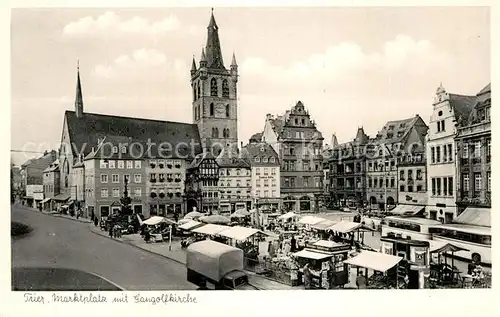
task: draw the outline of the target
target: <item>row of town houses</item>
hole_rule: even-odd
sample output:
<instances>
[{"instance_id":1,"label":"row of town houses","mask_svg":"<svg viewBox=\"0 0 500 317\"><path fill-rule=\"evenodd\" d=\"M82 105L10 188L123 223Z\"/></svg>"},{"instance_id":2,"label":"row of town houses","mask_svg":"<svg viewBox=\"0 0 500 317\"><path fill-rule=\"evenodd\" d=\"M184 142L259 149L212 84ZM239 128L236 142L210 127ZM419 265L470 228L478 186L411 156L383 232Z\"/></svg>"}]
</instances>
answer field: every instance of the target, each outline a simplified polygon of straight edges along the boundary
<instances>
[{"instance_id":1,"label":"row of town houses","mask_svg":"<svg viewBox=\"0 0 500 317\"><path fill-rule=\"evenodd\" d=\"M266 115L263 130L252 136L246 145L239 143L237 127L237 99L238 67L234 53L229 68L224 67L217 25L212 12L207 30L207 42L201 53L199 63L193 58L191 70L192 106L192 123L186 123L135 118L85 112L80 74L78 69L74 110L64 112L60 149L26 162L21 169L24 202L30 205L50 210L65 208L82 211L82 217L106 216L120 208L120 200L126 189L132 200L132 210L146 216L184 214L196 208L201 211L232 212L241 208L259 208L272 212L282 210L301 212L318 212L322 204L331 206L402 211L407 214L422 214L448 224L466 208L482 207L489 217L491 202L491 121L490 117L491 93L489 84L474 97L447 93L441 85L437 90L429 125L419 116L387 122L375 137L368 137L360 127L353 141L339 145L334 135L329 146L324 145L324 139L303 103L299 101L282 115Z\"/></svg>"},{"instance_id":2,"label":"row of town houses","mask_svg":"<svg viewBox=\"0 0 500 317\"><path fill-rule=\"evenodd\" d=\"M359 128L353 141L342 144L338 144L334 135L329 149L325 151L326 183L325 192L330 194L333 203L341 206L354 207L364 207L375 210L388 210L395 214L402 214L410 216L423 216L446 223L450 223L467 209L476 211L478 224L490 226L491 190L491 88L489 83L474 96L470 96L448 93L442 85L437 89L433 104L433 111L428 126L419 115L412 118L387 122L374 138L370 138L364 133L363 128Z\"/></svg>"}]
</instances>

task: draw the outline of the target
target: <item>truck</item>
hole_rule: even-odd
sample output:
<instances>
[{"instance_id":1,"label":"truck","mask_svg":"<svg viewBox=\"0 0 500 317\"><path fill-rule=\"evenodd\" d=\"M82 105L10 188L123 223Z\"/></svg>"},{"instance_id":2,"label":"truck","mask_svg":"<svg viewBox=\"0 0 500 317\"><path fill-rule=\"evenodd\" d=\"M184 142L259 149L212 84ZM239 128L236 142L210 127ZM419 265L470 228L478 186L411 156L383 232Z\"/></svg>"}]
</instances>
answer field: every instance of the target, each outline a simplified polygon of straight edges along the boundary
<instances>
[{"instance_id":1,"label":"truck","mask_svg":"<svg viewBox=\"0 0 500 317\"><path fill-rule=\"evenodd\" d=\"M248 276L243 270L244 262L244 255L243 250L224 244L210 240L205 240L191 244L187 249L186 258L187 280L196 285L201 289L218 290L258 290L258 288L250 284Z\"/></svg>"}]
</instances>

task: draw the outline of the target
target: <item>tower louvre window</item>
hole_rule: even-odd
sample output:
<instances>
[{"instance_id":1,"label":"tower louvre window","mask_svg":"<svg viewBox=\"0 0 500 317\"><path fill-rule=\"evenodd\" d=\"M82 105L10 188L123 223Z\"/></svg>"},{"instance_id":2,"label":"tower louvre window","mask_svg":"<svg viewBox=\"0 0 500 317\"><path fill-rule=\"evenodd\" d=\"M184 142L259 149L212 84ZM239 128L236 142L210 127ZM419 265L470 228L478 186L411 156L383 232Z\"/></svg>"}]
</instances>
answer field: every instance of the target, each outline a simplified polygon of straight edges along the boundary
<instances>
[{"instance_id":1,"label":"tower louvre window","mask_svg":"<svg viewBox=\"0 0 500 317\"><path fill-rule=\"evenodd\" d=\"M211 86L210 84L211 92L211 96L218 96L218 89L217 80L214 78L212 78L211 81Z\"/></svg>"},{"instance_id":2,"label":"tower louvre window","mask_svg":"<svg viewBox=\"0 0 500 317\"><path fill-rule=\"evenodd\" d=\"M222 93L223 97L228 98L229 96L229 88L228 81L225 79L224 78L222 85Z\"/></svg>"},{"instance_id":3,"label":"tower louvre window","mask_svg":"<svg viewBox=\"0 0 500 317\"><path fill-rule=\"evenodd\" d=\"M230 117L230 108L228 103L226 106L226 117Z\"/></svg>"},{"instance_id":4,"label":"tower louvre window","mask_svg":"<svg viewBox=\"0 0 500 317\"><path fill-rule=\"evenodd\" d=\"M214 116L214 105L212 102L210 105L210 116Z\"/></svg>"}]
</instances>

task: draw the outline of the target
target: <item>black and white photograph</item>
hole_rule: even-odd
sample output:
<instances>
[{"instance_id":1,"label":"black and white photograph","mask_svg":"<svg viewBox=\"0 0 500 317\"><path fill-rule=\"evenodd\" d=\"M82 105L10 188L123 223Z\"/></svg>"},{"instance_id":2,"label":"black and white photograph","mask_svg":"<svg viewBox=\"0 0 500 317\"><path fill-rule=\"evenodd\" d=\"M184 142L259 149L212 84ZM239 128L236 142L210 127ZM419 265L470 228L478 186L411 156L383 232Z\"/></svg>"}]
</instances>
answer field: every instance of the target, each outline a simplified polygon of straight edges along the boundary
<instances>
[{"instance_id":1,"label":"black and white photograph","mask_svg":"<svg viewBox=\"0 0 500 317\"><path fill-rule=\"evenodd\" d=\"M146 297L149 291L190 291L184 298L200 296L198 290L270 291L343 290L366 296L375 291L486 289L492 288L492 150L490 6L231 7L208 4L201 7L38 7L12 8L10 14L10 248L11 292L59 292L77 297L78 292L140 292Z\"/></svg>"}]
</instances>

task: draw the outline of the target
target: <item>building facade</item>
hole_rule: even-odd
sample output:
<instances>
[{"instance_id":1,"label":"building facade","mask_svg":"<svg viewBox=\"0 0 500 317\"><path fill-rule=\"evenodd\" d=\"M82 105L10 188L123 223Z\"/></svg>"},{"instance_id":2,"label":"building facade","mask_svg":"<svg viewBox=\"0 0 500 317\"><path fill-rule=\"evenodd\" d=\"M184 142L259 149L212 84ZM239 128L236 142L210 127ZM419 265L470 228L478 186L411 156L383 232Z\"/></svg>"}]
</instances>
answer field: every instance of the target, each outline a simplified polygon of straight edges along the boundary
<instances>
[{"instance_id":1,"label":"building facade","mask_svg":"<svg viewBox=\"0 0 500 317\"><path fill-rule=\"evenodd\" d=\"M79 212L82 217L88 218L89 216L88 211L85 207L85 167L83 157L80 156L78 160L74 165L72 171L72 179L70 192L71 198L73 202L73 211Z\"/></svg>"},{"instance_id":2,"label":"building facade","mask_svg":"<svg viewBox=\"0 0 500 317\"><path fill-rule=\"evenodd\" d=\"M401 156L398 159L397 166L398 182L398 203L397 210L393 208L392 212L395 213L408 216L418 216L422 217L425 215L428 199L427 188L426 161L425 148L421 148L421 152L416 151L415 153Z\"/></svg>"},{"instance_id":3,"label":"building facade","mask_svg":"<svg viewBox=\"0 0 500 317\"><path fill-rule=\"evenodd\" d=\"M186 206L186 212L199 211L205 213L216 213L219 208L219 188L218 184L220 175L219 168L215 158L211 152L204 152L197 155L192 161L187 169L185 193L184 194L184 199Z\"/></svg>"},{"instance_id":4,"label":"building facade","mask_svg":"<svg viewBox=\"0 0 500 317\"><path fill-rule=\"evenodd\" d=\"M24 191L23 196L23 203L33 208L37 208L39 203L44 199L43 196L44 189L43 185L44 181L44 172L57 158L57 152L53 150L49 152L45 151L42 157L30 159L21 166L21 171L20 171L22 182L21 186Z\"/></svg>"},{"instance_id":5,"label":"building facade","mask_svg":"<svg viewBox=\"0 0 500 317\"><path fill-rule=\"evenodd\" d=\"M330 169L330 188L333 204L340 207L346 207L359 208L364 206L366 199L366 157L364 152L369 141L369 137L365 133L362 127L358 129L355 139L353 141L335 146L331 157L329 161Z\"/></svg>"},{"instance_id":6,"label":"building facade","mask_svg":"<svg viewBox=\"0 0 500 317\"><path fill-rule=\"evenodd\" d=\"M323 158L322 154L323 144L323 138L302 102L298 101L295 105L282 116L274 117L267 115L262 140L271 145L280 158L281 168L280 172L282 205L285 210L301 212L314 211L319 211L319 204L323 191Z\"/></svg>"},{"instance_id":7,"label":"building facade","mask_svg":"<svg viewBox=\"0 0 500 317\"><path fill-rule=\"evenodd\" d=\"M251 167L251 196L253 199L253 207L263 211L275 212L281 209L281 193L280 189L281 185L280 168L280 164L279 157L271 145L263 142L247 144L242 150L250 163Z\"/></svg>"},{"instance_id":8,"label":"building facade","mask_svg":"<svg viewBox=\"0 0 500 317\"><path fill-rule=\"evenodd\" d=\"M433 110L429 125L429 132L427 138L426 152L427 167L428 201L427 214L429 218L438 220L444 223L451 223L458 215L456 205L456 198L457 170L455 138L457 134L457 127L464 124L468 118L472 110L475 100L475 96L470 96L447 93L442 84L437 90L434 97Z\"/></svg>"},{"instance_id":9,"label":"building facade","mask_svg":"<svg viewBox=\"0 0 500 317\"><path fill-rule=\"evenodd\" d=\"M238 67L233 53L230 69L226 69L223 60L218 31L218 27L212 12L209 24L207 28L207 40L206 45L202 50L200 61L198 67L193 57L191 72L191 85L193 96L192 108L193 110L193 121L198 127L202 143L205 150L214 149L213 155L218 155L223 148L228 145L238 145L237 124L238 115L237 98Z\"/></svg>"},{"instance_id":10,"label":"building facade","mask_svg":"<svg viewBox=\"0 0 500 317\"><path fill-rule=\"evenodd\" d=\"M459 127L455 139L455 145L457 149L457 179L459 180L457 191L457 214L459 215L470 207L481 208L488 213L490 213L491 203L491 112L491 85L490 83L477 94L474 106L466 123Z\"/></svg>"},{"instance_id":11,"label":"building facade","mask_svg":"<svg viewBox=\"0 0 500 317\"><path fill-rule=\"evenodd\" d=\"M376 207L382 210L389 210L395 207L398 202L398 189L397 185L398 171L397 166L399 157L413 154L423 152L428 127L418 114L414 117L402 120L390 121L384 125L375 138L370 139L366 147L366 166L367 188L366 199L371 210Z\"/></svg>"},{"instance_id":12,"label":"building facade","mask_svg":"<svg viewBox=\"0 0 500 317\"><path fill-rule=\"evenodd\" d=\"M236 149L232 150L231 147L225 147L216 160L219 170L219 179L218 183L219 189L219 213L232 213L240 209L250 210L252 202L251 189L251 167L246 158L241 156Z\"/></svg>"},{"instance_id":13,"label":"building facade","mask_svg":"<svg viewBox=\"0 0 500 317\"><path fill-rule=\"evenodd\" d=\"M51 164L44 170L43 187L44 191L43 209L49 211L56 210L58 206L54 199L60 192L60 182L59 175L60 177L59 168L59 164L58 159Z\"/></svg>"}]
</instances>

